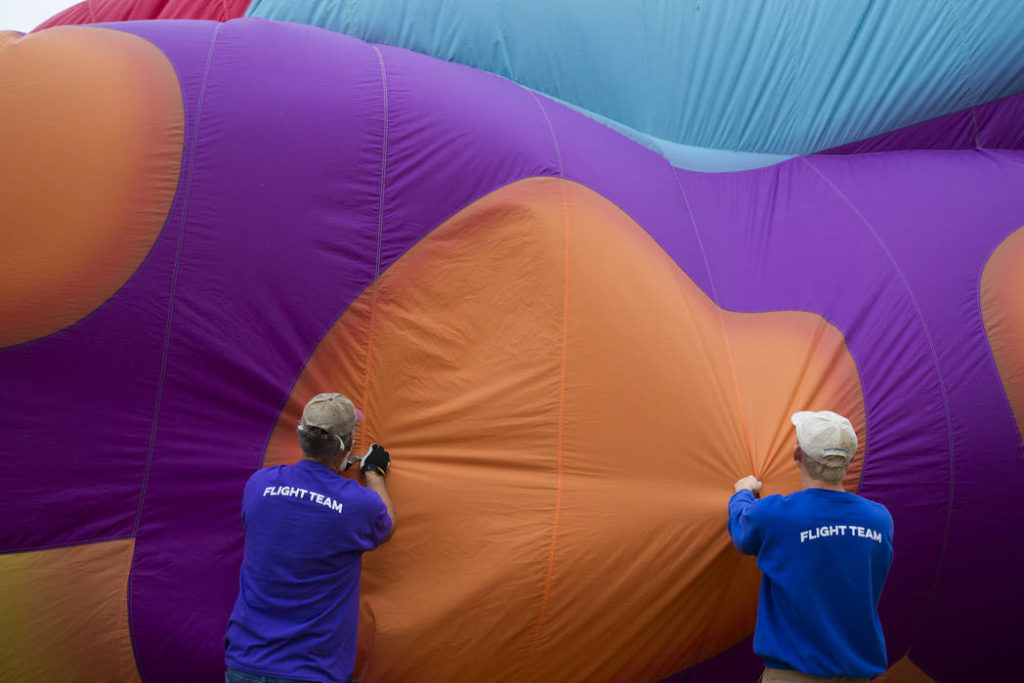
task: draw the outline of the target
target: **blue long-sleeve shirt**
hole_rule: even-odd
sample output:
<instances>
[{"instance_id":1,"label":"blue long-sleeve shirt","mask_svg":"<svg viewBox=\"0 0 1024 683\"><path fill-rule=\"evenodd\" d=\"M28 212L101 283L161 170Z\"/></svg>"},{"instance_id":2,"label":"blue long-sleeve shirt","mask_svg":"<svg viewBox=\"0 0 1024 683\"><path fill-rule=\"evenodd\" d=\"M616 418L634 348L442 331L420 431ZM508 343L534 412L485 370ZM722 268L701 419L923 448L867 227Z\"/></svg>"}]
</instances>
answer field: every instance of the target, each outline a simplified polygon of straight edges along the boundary
<instances>
[{"instance_id":1,"label":"blue long-sleeve shirt","mask_svg":"<svg viewBox=\"0 0 1024 683\"><path fill-rule=\"evenodd\" d=\"M876 607L892 560L893 519L884 506L851 493L818 489L808 489L785 496L773 495L757 500L750 491L740 490L729 500L729 532L738 551L757 556L757 566L763 572L753 650L771 667L796 670L809 675L867 677L883 672L887 666L885 643Z\"/></svg>"}]
</instances>

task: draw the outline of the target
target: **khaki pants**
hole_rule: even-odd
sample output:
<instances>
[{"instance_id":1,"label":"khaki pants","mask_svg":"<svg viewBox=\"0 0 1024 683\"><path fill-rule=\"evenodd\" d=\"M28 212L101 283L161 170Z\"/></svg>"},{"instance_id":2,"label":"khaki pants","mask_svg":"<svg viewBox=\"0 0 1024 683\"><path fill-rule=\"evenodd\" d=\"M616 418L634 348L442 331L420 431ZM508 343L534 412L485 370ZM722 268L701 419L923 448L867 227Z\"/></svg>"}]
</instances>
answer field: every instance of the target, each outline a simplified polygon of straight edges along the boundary
<instances>
[{"instance_id":1,"label":"khaki pants","mask_svg":"<svg viewBox=\"0 0 1024 683\"><path fill-rule=\"evenodd\" d=\"M759 680L762 683L868 683L869 678L858 678L842 676L836 677L822 677L805 674L792 670L785 670L766 667Z\"/></svg>"}]
</instances>

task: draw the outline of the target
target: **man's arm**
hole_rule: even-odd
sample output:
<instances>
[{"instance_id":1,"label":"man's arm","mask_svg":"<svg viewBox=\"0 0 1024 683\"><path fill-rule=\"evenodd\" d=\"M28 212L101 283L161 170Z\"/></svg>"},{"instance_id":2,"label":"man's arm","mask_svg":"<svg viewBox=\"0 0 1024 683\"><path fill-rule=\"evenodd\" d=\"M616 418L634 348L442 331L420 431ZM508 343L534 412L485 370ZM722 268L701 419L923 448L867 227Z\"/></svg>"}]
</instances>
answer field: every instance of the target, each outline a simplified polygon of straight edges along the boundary
<instances>
[{"instance_id":1,"label":"man's arm","mask_svg":"<svg viewBox=\"0 0 1024 683\"><path fill-rule=\"evenodd\" d=\"M762 541L761 532L754 520L753 511L756 501L755 496L760 491L762 483L752 476L748 476L741 479L734 484L735 494L730 498L728 507L729 517L728 529L736 549L745 554L755 554L759 551Z\"/></svg>"},{"instance_id":2,"label":"man's arm","mask_svg":"<svg viewBox=\"0 0 1024 683\"><path fill-rule=\"evenodd\" d=\"M379 495L385 506L391 522L390 528L387 534L381 543L386 542L393 535L396 525L396 518L393 504L387 489L384 476L375 471L366 471L364 474L365 485Z\"/></svg>"},{"instance_id":3,"label":"man's arm","mask_svg":"<svg viewBox=\"0 0 1024 683\"><path fill-rule=\"evenodd\" d=\"M372 444L370 448L360 461L360 469L363 474L366 486L378 494L384 504L391 521L390 530L380 543L386 542L394 533L396 522L394 507L386 486L385 477L390 465L390 456L387 450L377 444Z\"/></svg>"}]
</instances>

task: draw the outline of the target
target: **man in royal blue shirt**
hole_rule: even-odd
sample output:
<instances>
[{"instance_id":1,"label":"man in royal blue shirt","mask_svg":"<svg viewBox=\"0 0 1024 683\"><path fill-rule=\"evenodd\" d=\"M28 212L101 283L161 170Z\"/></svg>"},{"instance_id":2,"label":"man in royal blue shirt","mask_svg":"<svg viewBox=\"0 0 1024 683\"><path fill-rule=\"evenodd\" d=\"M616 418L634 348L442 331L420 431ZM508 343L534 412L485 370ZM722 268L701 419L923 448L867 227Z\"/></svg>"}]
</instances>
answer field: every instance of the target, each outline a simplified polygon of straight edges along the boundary
<instances>
[{"instance_id":1,"label":"man in royal blue shirt","mask_svg":"<svg viewBox=\"0 0 1024 683\"><path fill-rule=\"evenodd\" d=\"M297 429L303 458L294 465L263 468L252 475L244 488L242 510L245 543L238 596L229 621L225 642L228 683L255 681L348 682L354 666L359 604L359 589L362 552L376 548L394 533L394 509L384 481L390 461L387 451L375 444L359 462L365 485L338 475L348 467L356 428L362 415L344 395L336 394L318 394L306 405Z\"/></svg>"},{"instance_id":2,"label":"man in royal blue shirt","mask_svg":"<svg viewBox=\"0 0 1024 683\"><path fill-rule=\"evenodd\" d=\"M857 449L857 436L848 419L829 411L800 411L791 417L798 441L793 454L801 474L802 490L786 496L773 495L757 501L762 482L750 475L739 480L729 504L729 532L738 551L756 556L762 578L753 651L766 661L761 683L817 681L865 682L887 668L885 645L877 607L883 585L891 565L893 521L886 507L844 490L841 481Z\"/></svg>"}]
</instances>

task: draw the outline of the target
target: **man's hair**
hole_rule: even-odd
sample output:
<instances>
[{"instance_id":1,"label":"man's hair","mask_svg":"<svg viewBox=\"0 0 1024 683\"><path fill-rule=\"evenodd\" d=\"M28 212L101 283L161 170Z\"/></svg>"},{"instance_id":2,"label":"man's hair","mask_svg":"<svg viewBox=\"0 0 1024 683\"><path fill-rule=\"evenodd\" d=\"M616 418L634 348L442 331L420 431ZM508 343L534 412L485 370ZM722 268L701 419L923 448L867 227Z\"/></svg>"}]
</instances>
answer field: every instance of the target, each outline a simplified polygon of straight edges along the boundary
<instances>
[{"instance_id":1,"label":"man's hair","mask_svg":"<svg viewBox=\"0 0 1024 683\"><path fill-rule=\"evenodd\" d=\"M849 465L842 456L826 456L826 459L837 464L828 464L819 462L809 457L801 450L802 460L805 470L810 478L817 480L832 483L840 482L847 472Z\"/></svg>"},{"instance_id":2,"label":"man's hair","mask_svg":"<svg viewBox=\"0 0 1024 683\"><path fill-rule=\"evenodd\" d=\"M337 456L341 450L341 445L336 437L321 428L308 425L301 425L297 431L300 447L303 453L307 457L322 461L328 461ZM352 434L341 437L346 449L350 447L352 442Z\"/></svg>"}]
</instances>

